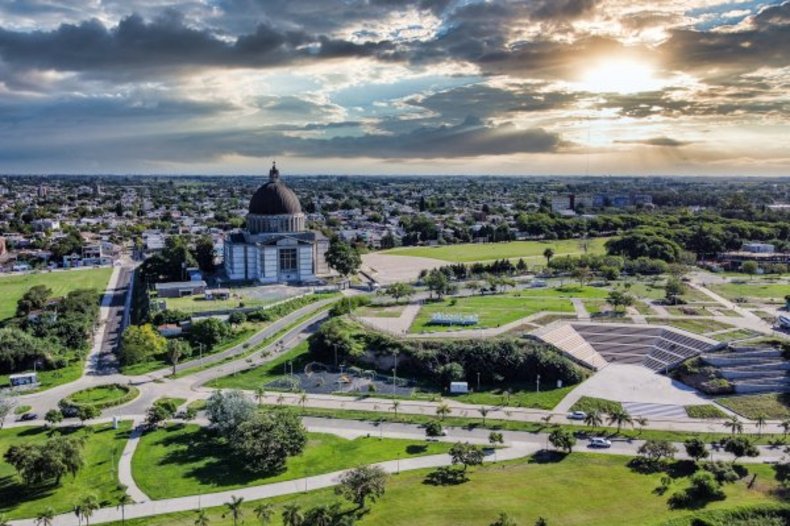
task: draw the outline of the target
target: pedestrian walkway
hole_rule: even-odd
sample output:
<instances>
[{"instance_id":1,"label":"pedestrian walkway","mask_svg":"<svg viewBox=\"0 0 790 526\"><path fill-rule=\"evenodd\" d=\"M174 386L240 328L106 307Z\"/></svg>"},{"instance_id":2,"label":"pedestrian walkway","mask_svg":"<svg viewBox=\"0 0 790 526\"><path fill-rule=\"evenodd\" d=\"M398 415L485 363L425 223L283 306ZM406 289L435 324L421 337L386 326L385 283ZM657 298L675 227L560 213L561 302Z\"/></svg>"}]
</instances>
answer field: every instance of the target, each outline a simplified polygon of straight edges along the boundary
<instances>
[{"instance_id":1,"label":"pedestrian walkway","mask_svg":"<svg viewBox=\"0 0 790 526\"><path fill-rule=\"evenodd\" d=\"M624 410L633 417L658 418L666 418L683 419L688 418L684 406L678 405L650 403L630 402L620 402Z\"/></svg>"},{"instance_id":2,"label":"pedestrian walkway","mask_svg":"<svg viewBox=\"0 0 790 526\"><path fill-rule=\"evenodd\" d=\"M576 312L577 316L580 320L590 320L590 315L586 307L581 299L577 298L570 298Z\"/></svg>"}]
</instances>

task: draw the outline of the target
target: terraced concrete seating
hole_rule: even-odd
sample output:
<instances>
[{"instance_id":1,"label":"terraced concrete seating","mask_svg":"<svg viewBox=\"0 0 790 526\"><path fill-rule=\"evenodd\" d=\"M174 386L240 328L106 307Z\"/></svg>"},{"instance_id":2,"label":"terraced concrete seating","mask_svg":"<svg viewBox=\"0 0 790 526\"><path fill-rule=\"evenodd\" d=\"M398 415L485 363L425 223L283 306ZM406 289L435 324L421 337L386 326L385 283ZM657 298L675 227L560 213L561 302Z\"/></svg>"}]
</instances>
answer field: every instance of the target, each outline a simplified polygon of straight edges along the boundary
<instances>
[{"instance_id":1,"label":"terraced concrete seating","mask_svg":"<svg viewBox=\"0 0 790 526\"><path fill-rule=\"evenodd\" d=\"M753 348L731 348L724 352L703 354L702 359L706 362L719 368L721 375L732 383L737 394L784 391L790 392L790 377L788 373L790 369L790 363L782 358L781 352L773 348Z\"/></svg>"}]
</instances>

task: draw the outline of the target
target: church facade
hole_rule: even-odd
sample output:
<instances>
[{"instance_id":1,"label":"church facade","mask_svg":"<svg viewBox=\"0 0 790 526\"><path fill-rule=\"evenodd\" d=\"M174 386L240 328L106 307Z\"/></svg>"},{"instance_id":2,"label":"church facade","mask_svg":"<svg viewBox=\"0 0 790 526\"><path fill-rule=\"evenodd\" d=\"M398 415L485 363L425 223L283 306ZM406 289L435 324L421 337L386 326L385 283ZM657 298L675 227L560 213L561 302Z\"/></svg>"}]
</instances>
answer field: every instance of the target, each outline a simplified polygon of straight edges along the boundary
<instances>
[{"instance_id":1,"label":"church facade","mask_svg":"<svg viewBox=\"0 0 790 526\"><path fill-rule=\"evenodd\" d=\"M330 270L324 256L329 246L329 240L322 233L306 230L305 219L298 197L281 181L278 169L273 165L269 175L269 180L256 191L249 204L249 212L246 218L246 229L229 235L224 244L224 268L227 278L232 281L257 281L263 283L307 283L316 282L320 276L328 275Z\"/></svg>"}]
</instances>

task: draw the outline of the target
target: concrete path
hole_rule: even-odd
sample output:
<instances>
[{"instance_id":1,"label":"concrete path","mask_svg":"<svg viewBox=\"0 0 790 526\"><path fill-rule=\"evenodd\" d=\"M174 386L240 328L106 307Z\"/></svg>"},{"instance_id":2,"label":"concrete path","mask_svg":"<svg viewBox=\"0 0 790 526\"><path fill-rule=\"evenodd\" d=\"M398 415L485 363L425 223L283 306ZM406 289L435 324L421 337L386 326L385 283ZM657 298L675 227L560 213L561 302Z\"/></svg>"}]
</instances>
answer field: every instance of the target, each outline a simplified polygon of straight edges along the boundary
<instances>
[{"instance_id":1,"label":"concrete path","mask_svg":"<svg viewBox=\"0 0 790 526\"><path fill-rule=\"evenodd\" d=\"M401 336L407 334L422 305L418 303L410 303L404 307L404 309L398 318L386 317L357 317L358 320L378 330Z\"/></svg>"},{"instance_id":2,"label":"concrete path","mask_svg":"<svg viewBox=\"0 0 790 526\"><path fill-rule=\"evenodd\" d=\"M136 502L142 502L150 500L148 496L138 487L133 477L132 464L132 458L141 438L143 431L141 424L144 419L138 418L133 421L133 427L132 431L119 460L118 471L118 476L119 482L127 487L127 492L132 499Z\"/></svg>"},{"instance_id":3,"label":"concrete path","mask_svg":"<svg viewBox=\"0 0 790 526\"><path fill-rule=\"evenodd\" d=\"M578 318L581 320L590 320L590 315L586 307L581 299L577 298L570 298L573 305Z\"/></svg>"},{"instance_id":4,"label":"concrete path","mask_svg":"<svg viewBox=\"0 0 790 526\"><path fill-rule=\"evenodd\" d=\"M627 307L626 311L629 317L633 320L635 324L647 324L648 322L646 317L639 312L636 308L632 307Z\"/></svg>"}]
</instances>

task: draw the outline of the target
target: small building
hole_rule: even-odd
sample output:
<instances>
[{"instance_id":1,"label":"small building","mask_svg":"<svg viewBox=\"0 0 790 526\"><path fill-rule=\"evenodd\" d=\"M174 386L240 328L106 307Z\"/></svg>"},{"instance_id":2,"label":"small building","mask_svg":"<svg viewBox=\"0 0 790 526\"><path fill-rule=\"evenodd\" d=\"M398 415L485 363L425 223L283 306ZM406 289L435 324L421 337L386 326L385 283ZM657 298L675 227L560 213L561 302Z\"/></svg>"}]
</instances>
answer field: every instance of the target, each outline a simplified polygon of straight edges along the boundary
<instances>
[{"instance_id":1,"label":"small building","mask_svg":"<svg viewBox=\"0 0 790 526\"><path fill-rule=\"evenodd\" d=\"M742 251L746 252L757 253L775 253L775 248L773 244L763 243L746 243L742 245Z\"/></svg>"},{"instance_id":2,"label":"small building","mask_svg":"<svg viewBox=\"0 0 790 526\"><path fill-rule=\"evenodd\" d=\"M17 387L37 385L38 383L37 372L28 372L26 373L11 374L9 377L10 387Z\"/></svg>"},{"instance_id":3,"label":"small building","mask_svg":"<svg viewBox=\"0 0 790 526\"><path fill-rule=\"evenodd\" d=\"M228 300L230 297L230 290L226 288L220 288L216 289L207 290L204 295L205 300L209 301L220 300Z\"/></svg>"},{"instance_id":4,"label":"small building","mask_svg":"<svg viewBox=\"0 0 790 526\"><path fill-rule=\"evenodd\" d=\"M205 281L187 281L183 282L175 282L159 283L155 285L155 289L160 298L175 298L205 293L207 285Z\"/></svg>"},{"instance_id":5,"label":"small building","mask_svg":"<svg viewBox=\"0 0 790 526\"><path fill-rule=\"evenodd\" d=\"M179 336L183 333L183 329L180 325L176 324L164 324L157 327L157 331L158 331L160 335L166 338L170 338Z\"/></svg>"},{"instance_id":6,"label":"small building","mask_svg":"<svg viewBox=\"0 0 790 526\"><path fill-rule=\"evenodd\" d=\"M464 394L469 393L468 382L462 381L456 382L450 382L450 392L454 394Z\"/></svg>"}]
</instances>

